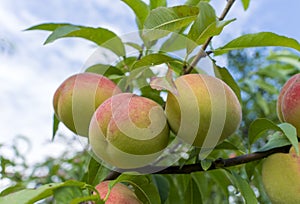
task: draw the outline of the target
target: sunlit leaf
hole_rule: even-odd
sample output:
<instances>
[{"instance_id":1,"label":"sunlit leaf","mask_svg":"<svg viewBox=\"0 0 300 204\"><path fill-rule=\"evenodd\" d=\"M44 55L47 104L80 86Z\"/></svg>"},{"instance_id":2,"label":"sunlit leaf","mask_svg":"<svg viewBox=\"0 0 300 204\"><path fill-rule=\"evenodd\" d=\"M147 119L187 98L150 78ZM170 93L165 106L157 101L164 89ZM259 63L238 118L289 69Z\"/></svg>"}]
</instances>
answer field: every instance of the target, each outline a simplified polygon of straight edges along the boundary
<instances>
[{"instance_id":1,"label":"sunlit leaf","mask_svg":"<svg viewBox=\"0 0 300 204\"><path fill-rule=\"evenodd\" d=\"M158 7L166 7L167 5L167 1L165 0L150 0L150 9L152 10Z\"/></svg>"},{"instance_id":2,"label":"sunlit leaf","mask_svg":"<svg viewBox=\"0 0 300 204\"><path fill-rule=\"evenodd\" d=\"M247 10L249 6L250 2L250 0L241 0L241 1L243 5L244 10Z\"/></svg>"},{"instance_id":3,"label":"sunlit leaf","mask_svg":"<svg viewBox=\"0 0 300 204\"><path fill-rule=\"evenodd\" d=\"M138 22L138 26L140 29L143 28L143 27L145 20L149 13L149 8L147 4L141 0L121 0L125 3L133 10L136 16L137 22Z\"/></svg>"},{"instance_id":4,"label":"sunlit leaf","mask_svg":"<svg viewBox=\"0 0 300 204\"><path fill-rule=\"evenodd\" d=\"M214 50L214 54L217 55L223 54L231 50L241 49L255 47L277 46L292 48L296 50L300 51L300 46L299 42L292 38L290 38L283 36L270 32L262 32L258 33L250 34L243 35L231 41L224 46Z\"/></svg>"},{"instance_id":5,"label":"sunlit leaf","mask_svg":"<svg viewBox=\"0 0 300 204\"><path fill-rule=\"evenodd\" d=\"M258 152L262 151L266 151L274 148L281 147L288 145L292 144L291 143L287 137L283 136L281 132L275 132L274 134L270 135L270 139L269 140L264 146L259 149L258 148Z\"/></svg>"},{"instance_id":6,"label":"sunlit leaf","mask_svg":"<svg viewBox=\"0 0 300 204\"><path fill-rule=\"evenodd\" d=\"M121 40L116 34L109 30L104 28L96 28L90 27L80 26L69 24L39 24L41 25L34 26L26 30L53 30L53 32L49 35L44 44L50 43L56 40L61 38L72 37L77 37L85 39L93 42L100 46L104 47L112 51L118 55L119 56L125 56L125 50L124 45Z\"/></svg>"},{"instance_id":7,"label":"sunlit leaf","mask_svg":"<svg viewBox=\"0 0 300 204\"><path fill-rule=\"evenodd\" d=\"M288 123L283 123L278 125L281 129L285 135L291 143L295 149L296 152L299 156L299 150L298 141L297 132L296 128L292 125Z\"/></svg>"},{"instance_id":8,"label":"sunlit leaf","mask_svg":"<svg viewBox=\"0 0 300 204\"><path fill-rule=\"evenodd\" d=\"M162 7L157 8L151 11L149 15L145 21L145 29L147 29L143 31L143 36L150 41L163 37L178 29L179 29L188 25L194 20L195 20L199 11L200 10L196 7L186 6L175 6L177 7L172 7L168 8Z\"/></svg>"}]
</instances>

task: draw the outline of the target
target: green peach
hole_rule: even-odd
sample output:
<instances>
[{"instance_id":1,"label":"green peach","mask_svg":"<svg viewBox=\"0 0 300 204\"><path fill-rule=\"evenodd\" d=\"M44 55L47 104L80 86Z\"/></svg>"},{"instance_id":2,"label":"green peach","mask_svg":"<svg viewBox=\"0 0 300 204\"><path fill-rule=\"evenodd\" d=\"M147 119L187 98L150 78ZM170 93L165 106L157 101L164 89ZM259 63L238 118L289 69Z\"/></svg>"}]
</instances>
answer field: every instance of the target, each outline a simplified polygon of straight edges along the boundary
<instances>
[{"instance_id":1,"label":"green peach","mask_svg":"<svg viewBox=\"0 0 300 204\"><path fill-rule=\"evenodd\" d=\"M270 156L263 161L262 170L262 180L266 191L272 203L277 204L296 204L300 203L300 158L295 152L293 147L288 154L281 153L277 153Z\"/></svg>"},{"instance_id":2,"label":"green peach","mask_svg":"<svg viewBox=\"0 0 300 204\"><path fill-rule=\"evenodd\" d=\"M135 193L125 185L121 183L118 183L114 185L110 191L109 195L107 198L105 203L108 204L140 204L142 203L137 197ZM102 198L103 200L106 196L108 192L109 188L109 186L108 186L110 181L104 181L95 186L96 190L99 192L101 200Z\"/></svg>"},{"instance_id":3,"label":"green peach","mask_svg":"<svg viewBox=\"0 0 300 204\"><path fill-rule=\"evenodd\" d=\"M211 76L203 74L190 74L181 76L175 80L175 85L178 93L173 93L169 92L167 97L165 110L171 130L180 138L191 145L204 148L212 148L236 131L240 124L242 116L241 111L241 107L237 97L228 85L221 80Z\"/></svg>"},{"instance_id":4,"label":"green peach","mask_svg":"<svg viewBox=\"0 0 300 204\"><path fill-rule=\"evenodd\" d=\"M277 112L279 119L283 122L287 122L295 126L297 130L298 137L300 137L300 74L296 74L287 81L280 92L277 102Z\"/></svg>"},{"instance_id":5,"label":"green peach","mask_svg":"<svg viewBox=\"0 0 300 204\"><path fill-rule=\"evenodd\" d=\"M169 129L165 115L161 106L155 102L147 98L128 93L121 93L106 100L95 112L91 120L89 132L89 139L91 147L96 156L105 161L109 164L118 168L125 169L141 167L146 165L155 160L160 155L167 145L169 140Z\"/></svg>"},{"instance_id":6,"label":"green peach","mask_svg":"<svg viewBox=\"0 0 300 204\"><path fill-rule=\"evenodd\" d=\"M82 136L88 136L88 131L90 120L94 112L100 104L110 97L115 94L121 93L121 91L112 81L105 77L101 75L90 73L79 73L81 74L76 74L68 78L59 86L54 95L53 101L53 105L55 113L58 119L68 128L75 133Z\"/></svg>"}]
</instances>

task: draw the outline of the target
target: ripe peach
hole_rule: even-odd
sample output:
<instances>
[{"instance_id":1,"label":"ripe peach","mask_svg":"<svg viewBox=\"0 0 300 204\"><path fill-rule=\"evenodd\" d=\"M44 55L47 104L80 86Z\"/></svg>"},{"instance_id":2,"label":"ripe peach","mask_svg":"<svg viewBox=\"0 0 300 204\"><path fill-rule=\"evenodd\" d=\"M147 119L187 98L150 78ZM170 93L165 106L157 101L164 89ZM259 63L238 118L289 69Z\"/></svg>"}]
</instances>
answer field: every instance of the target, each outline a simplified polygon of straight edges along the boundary
<instances>
[{"instance_id":1,"label":"ripe peach","mask_svg":"<svg viewBox=\"0 0 300 204\"><path fill-rule=\"evenodd\" d=\"M198 147L207 148L212 148L236 131L240 124L242 115L241 112L241 107L237 97L228 85L221 80L211 76L203 74L189 74L187 75L181 76L175 80L175 82L177 93L168 93L165 110L171 130L180 138L190 144Z\"/></svg>"},{"instance_id":2,"label":"ripe peach","mask_svg":"<svg viewBox=\"0 0 300 204\"><path fill-rule=\"evenodd\" d=\"M105 77L101 75L90 73L80 73L72 76L68 78L59 86L54 95L53 102L55 113L59 120L63 123L71 130L75 133L84 136L88 137L88 131L90 120L94 112L99 105L107 99L113 95L122 92L112 81Z\"/></svg>"},{"instance_id":3,"label":"ripe peach","mask_svg":"<svg viewBox=\"0 0 300 204\"><path fill-rule=\"evenodd\" d=\"M266 191L270 199L274 204L278 203L296 204L300 203L300 170L299 172L300 166L300 158L295 152L294 148L291 148L289 154L280 153L276 153L270 156L263 161L262 170L262 180Z\"/></svg>"},{"instance_id":4,"label":"ripe peach","mask_svg":"<svg viewBox=\"0 0 300 204\"><path fill-rule=\"evenodd\" d=\"M115 95L105 101L95 112L91 120L89 132L89 139L91 147L96 156L97 156L109 164L119 168L125 169L141 167L146 165L155 160L161 153L168 144L169 133L169 129L164 112L161 106L155 102L147 98L138 96L130 93L120 93L122 94Z\"/></svg>"},{"instance_id":5,"label":"ripe peach","mask_svg":"<svg viewBox=\"0 0 300 204\"><path fill-rule=\"evenodd\" d=\"M121 183L118 183L113 186L107 199L105 203L108 204L140 204L142 203L137 197L133 191L131 190L125 185ZM109 187L108 188L109 181L104 181L100 183L95 187L98 192L99 192L101 200L102 199L104 199L106 197Z\"/></svg>"},{"instance_id":6,"label":"ripe peach","mask_svg":"<svg viewBox=\"0 0 300 204\"><path fill-rule=\"evenodd\" d=\"M279 119L283 122L287 122L295 126L297 130L298 136L299 138L300 134L300 74L296 74L287 81L280 92L277 103L277 112Z\"/></svg>"}]
</instances>

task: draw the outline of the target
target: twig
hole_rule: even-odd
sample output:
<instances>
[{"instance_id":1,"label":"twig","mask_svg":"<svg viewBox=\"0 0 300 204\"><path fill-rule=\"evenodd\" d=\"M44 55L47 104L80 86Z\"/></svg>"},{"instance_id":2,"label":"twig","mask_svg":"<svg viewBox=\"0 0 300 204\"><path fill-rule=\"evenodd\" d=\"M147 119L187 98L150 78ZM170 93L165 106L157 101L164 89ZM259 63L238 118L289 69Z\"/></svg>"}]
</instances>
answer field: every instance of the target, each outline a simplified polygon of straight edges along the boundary
<instances>
[{"instance_id":1,"label":"twig","mask_svg":"<svg viewBox=\"0 0 300 204\"><path fill-rule=\"evenodd\" d=\"M194 68L201 58L205 57L206 55L205 51L210 43L213 37L209 37L201 47L200 50L191 63L184 71L184 74L187 74L191 72L193 68ZM219 18L220 21L224 19L228 13L232 6L235 1L236 0L227 0L227 3L220 17Z\"/></svg>"}]
</instances>

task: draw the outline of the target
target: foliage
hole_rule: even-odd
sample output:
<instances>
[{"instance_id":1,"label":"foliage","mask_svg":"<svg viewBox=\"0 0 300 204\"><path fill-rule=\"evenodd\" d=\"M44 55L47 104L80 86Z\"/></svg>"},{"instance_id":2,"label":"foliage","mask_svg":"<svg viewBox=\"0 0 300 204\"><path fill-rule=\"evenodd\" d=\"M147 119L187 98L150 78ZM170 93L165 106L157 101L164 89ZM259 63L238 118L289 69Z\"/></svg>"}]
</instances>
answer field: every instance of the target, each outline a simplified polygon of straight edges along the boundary
<instances>
[{"instance_id":1,"label":"foliage","mask_svg":"<svg viewBox=\"0 0 300 204\"><path fill-rule=\"evenodd\" d=\"M30 203L40 200L45 202L70 203L88 202L92 200L102 203L97 195L93 194L93 187L102 180L112 178L111 186L118 182L124 183L132 187L139 198L144 203L270 203L261 183L261 162L264 156L254 161L238 165L231 165L223 167L215 166L219 158L228 159L232 158L238 160L239 156L253 153L258 151L263 152L289 145L298 148L297 135L293 126L286 123L280 123L275 112L278 93L284 82L292 75L299 72L299 57L292 49L300 51L300 45L296 40L270 32L262 32L243 35L224 44L224 46L206 51L214 36L221 36L224 27L230 27L230 23L237 19L223 20L234 1L229 0L220 19L208 1L189 0L183 5L168 7L166 0L150 0L149 5L140 0L129 1L122 0L135 13L139 37L142 43L124 41L122 37L105 28L100 27L96 28L69 24L50 23L33 26L27 30L43 30L51 32L44 44L68 37L77 37L82 38L110 51L118 57L119 61L113 65L100 63L87 67L86 71L104 74L111 79L124 85L123 90L134 90L164 106L164 90L153 90L148 83L150 78L157 77L160 73L148 67L161 67L161 72L169 67L174 72L168 72L166 77L156 78L167 87L171 82L169 76L177 77L183 74L208 71L199 66L198 62L205 59L210 61L215 76L221 79L231 87L239 98L243 108L243 119L241 127L236 133L219 145L204 159L199 159L199 149L193 148L173 165L180 167L177 174L171 171L145 175L120 174L110 177L111 173L106 167L89 155L87 151L81 152L73 152L69 148L58 159L46 158L44 162L29 166L16 146L11 146L16 157L12 159L1 156L1 179L7 179L12 183L10 187L2 191L0 195L0 203ZM201 166L202 171L180 172L181 167L192 165ZM227 58L227 67L218 67L217 54ZM55 139L59 121L54 116L53 123L53 139ZM287 50L280 49L273 51L267 48L252 49L256 47L267 47L270 46L287 47ZM241 0L245 10L249 7L250 0ZM126 51L130 48L136 50L134 56ZM177 57L174 53L179 52L184 54L182 58Z\"/></svg>"}]
</instances>

